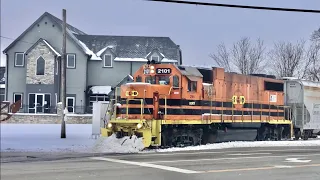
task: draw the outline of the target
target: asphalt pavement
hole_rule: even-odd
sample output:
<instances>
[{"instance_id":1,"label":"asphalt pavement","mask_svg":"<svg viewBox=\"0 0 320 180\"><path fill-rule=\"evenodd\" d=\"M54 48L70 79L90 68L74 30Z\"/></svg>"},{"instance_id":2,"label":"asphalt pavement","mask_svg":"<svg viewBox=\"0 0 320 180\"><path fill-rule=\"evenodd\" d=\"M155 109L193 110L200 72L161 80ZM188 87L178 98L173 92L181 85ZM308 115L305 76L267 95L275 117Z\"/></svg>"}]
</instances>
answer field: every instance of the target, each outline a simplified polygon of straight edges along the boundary
<instances>
[{"instance_id":1,"label":"asphalt pavement","mask_svg":"<svg viewBox=\"0 0 320 180\"><path fill-rule=\"evenodd\" d=\"M297 179L320 180L320 147L277 147L269 148L239 148L215 150L178 152L170 153L148 153L142 154L112 155L92 156L54 160L29 161L1 163L1 180L64 180L87 179L93 180L112 179L126 180L130 179L149 180L192 180L196 179L207 180L227 180L231 179L244 180L255 180L259 179L276 180L288 180Z\"/></svg>"}]
</instances>

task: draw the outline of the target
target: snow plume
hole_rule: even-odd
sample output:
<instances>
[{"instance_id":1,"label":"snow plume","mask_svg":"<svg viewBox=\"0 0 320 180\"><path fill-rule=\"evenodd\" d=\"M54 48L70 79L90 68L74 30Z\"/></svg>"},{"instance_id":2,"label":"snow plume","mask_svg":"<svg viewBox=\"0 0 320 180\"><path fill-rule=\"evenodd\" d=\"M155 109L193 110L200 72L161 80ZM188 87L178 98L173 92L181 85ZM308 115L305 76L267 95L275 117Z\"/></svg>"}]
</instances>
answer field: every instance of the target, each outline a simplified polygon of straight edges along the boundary
<instances>
[{"instance_id":1,"label":"snow plume","mask_svg":"<svg viewBox=\"0 0 320 180\"><path fill-rule=\"evenodd\" d=\"M111 135L113 136L105 137L100 137L95 144L92 151L94 152L103 153L137 153L143 150L144 149L144 145L142 139L143 138L138 138L138 137L134 135L130 138L131 137L125 137L118 139L117 139L115 134Z\"/></svg>"}]
</instances>

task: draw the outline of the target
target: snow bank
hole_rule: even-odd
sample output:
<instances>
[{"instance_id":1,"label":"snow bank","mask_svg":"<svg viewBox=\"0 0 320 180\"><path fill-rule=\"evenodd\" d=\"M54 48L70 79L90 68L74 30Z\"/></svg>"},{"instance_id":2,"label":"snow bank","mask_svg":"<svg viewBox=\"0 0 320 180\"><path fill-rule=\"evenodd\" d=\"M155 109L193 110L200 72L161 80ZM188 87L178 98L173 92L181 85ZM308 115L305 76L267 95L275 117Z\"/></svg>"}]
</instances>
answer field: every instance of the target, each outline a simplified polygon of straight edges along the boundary
<instances>
[{"instance_id":1,"label":"snow bank","mask_svg":"<svg viewBox=\"0 0 320 180\"><path fill-rule=\"evenodd\" d=\"M66 139L60 139L61 128L61 124L1 124L1 152L68 152L91 153L133 153L141 151L144 147L141 139L134 136L131 139L127 138L117 139L113 136L107 138L103 137L96 139L92 138L92 124L66 124Z\"/></svg>"},{"instance_id":2,"label":"snow bank","mask_svg":"<svg viewBox=\"0 0 320 180\"><path fill-rule=\"evenodd\" d=\"M144 150L142 139L135 136L131 138L127 137L118 140L114 135L107 138L103 137L100 137L96 139L92 138L92 124L66 124L66 139L60 139L61 125L59 124L1 124L1 152L9 151L30 152L63 152L96 153L138 153L161 152L173 152L178 151L201 150L223 149L228 148L251 147L265 147L288 146L320 146L320 138L307 140L307 141L299 140L301 141L271 141L261 142L263 141L255 142L230 142L204 145L192 147L163 149L157 150Z\"/></svg>"},{"instance_id":3,"label":"snow bank","mask_svg":"<svg viewBox=\"0 0 320 180\"><path fill-rule=\"evenodd\" d=\"M156 150L152 150L148 152L171 152L184 151L205 150L223 149L232 148L262 147L275 147L294 146L298 146L296 147L303 146L320 146L320 139L311 139L306 141L302 140L298 141L255 141L245 142L247 141L229 142L203 145L190 147L172 148Z\"/></svg>"},{"instance_id":4,"label":"snow bank","mask_svg":"<svg viewBox=\"0 0 320 180\"><path fill-rule=\"evenodd\" d=\"M112 135L112 136L105 138L107 137L100 137L93 147L93 152L112 153L137 153L143 150L144 148L142 138L138 138L137 136L132 136L131 138L127 137L121 138L122 139L117 139L115 135Z\"/></svg>"},{"instance_id":5,"label":"snow bank","mask_svg":"<svg viewBox=\"0 0 320 180\"><path fill-rule=\"evenodd\" d=\"M66 137L68 138L62 139L60 138L61 126L60 124L1 124L1 152L6 151L15 151L26 152L30 151L37 152L70 152L85 151L85 149L92 146L94 142L94 139L91 139L91 125L83 124L66 124Z\"/></svg>"}]
</instances>

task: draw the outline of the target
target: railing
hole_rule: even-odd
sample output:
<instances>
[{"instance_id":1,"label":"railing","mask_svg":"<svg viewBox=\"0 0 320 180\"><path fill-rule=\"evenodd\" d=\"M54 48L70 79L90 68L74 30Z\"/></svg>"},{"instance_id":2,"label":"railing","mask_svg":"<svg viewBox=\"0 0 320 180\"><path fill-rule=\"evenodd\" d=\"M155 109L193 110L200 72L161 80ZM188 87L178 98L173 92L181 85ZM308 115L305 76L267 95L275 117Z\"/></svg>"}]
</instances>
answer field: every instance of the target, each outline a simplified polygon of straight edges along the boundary
<instances>
[{"instance_id":1,"label":"railing","mask_svg":"<svg viewBox=\"0 0 320 180\"><path fill-rule=\"evenodd\" d=\"M20 109L17 113L22 113L39 114L57 114L58 110L58 107L56 106L36 106L22 105ZM92 114L92 106L67 106L69 113L80 114ZM11 113L11 110L9 110L9 113Z\"/></svg>"},{"instance_id":2,"label":"railing","mask_svg":"<svg viewBox=\"0 0 320 180\"><path fill-rule=\"evenodd\" d=\"M243 120L245 116L250 116L252 122L254 116L260 116L260 121L266 116L268 121L272 120L272 117L281 117L285 120L292 120L291 112L292 112L290 106L272 104L268 101L251 100L241 104L239 102L235 104L233 99L219 98L212 98L214 99L209 98L209 100L204 100L211 104L209 105L201 107L205 108L210 110L210 114L208 113L203 114L203 116L209 116L207 120L211 120L211 117L220 115L222 122L226 116L229 119L234 120L235 118L241 116ZM217 103L221 105L213 105L213 103ZM214 114L211 112L215 112Z\"/></svg>"},{"instance_id":3,"label":"railing","mask_svg":"<svg viewBox=\"0 0 320 180\"><path fill-rule=\"evenodd\" d=\"M141 106L141 112L140 117L141 121L143 119L144 109L144 102L143 104L144 100L145 99L127 99L126 102L126 117L128 120L129 116L129 105L128 107L129 101L140 101L141 103L140 108Z\"/></svg>"}]
</instances>

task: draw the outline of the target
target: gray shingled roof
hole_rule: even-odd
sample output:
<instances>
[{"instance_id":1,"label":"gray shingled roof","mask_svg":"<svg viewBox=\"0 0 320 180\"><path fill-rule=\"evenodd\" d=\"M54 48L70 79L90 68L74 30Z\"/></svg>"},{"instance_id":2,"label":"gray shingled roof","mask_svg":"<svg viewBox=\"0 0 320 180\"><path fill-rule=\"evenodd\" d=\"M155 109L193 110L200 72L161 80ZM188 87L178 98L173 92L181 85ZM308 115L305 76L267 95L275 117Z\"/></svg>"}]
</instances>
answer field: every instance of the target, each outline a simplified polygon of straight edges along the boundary
<instances>
[{"instance_id":1,"label":"gray shingled roof","mask_svg":"<svg viewBox=\"0 0 320 180\"><path fill-rule=\"evenodd\" d=\"M5 73L5 68L7 67L0 67L0 84L5 84L5 77L4 79Z\"/></svg>"},{"instance_id":2,"label":"gray shingled roof","mask_svg":"<svg viewBox=\"0 0 320 180\"><path fill-rule=\"evenodd\" d=\"M114 48L112 50L118 58L144 58L151 52L156 49L165 56L168 60L180 60L179 53L179 46L174 43L169 37L156 37L134 36L122 36L100 35L88 35L74 26L67 24L67 33L74 41L84 52L88 54L88 50L85 48L88 48L96 54L98 52L108 46L113 46ZM45 16L47 16L55 22L61 29L63 22L62 20L47 12L46 12L40 17L14 41L3 51L5 53L35 25ZM84 47L78 40L84 43L88 47ZM93 54L89 52L89 54Z\"/></svg>"},{"instance_id":3,"label":"gray shingled roof","mask_svg":"<svg viewBox=\"0 0 320 180\"><path fill-rule=\"evenodd\" d=\"M135 36L122 36L100 35L82 35L74 34L76 37L78 39L85 44L91 50L95 53L99 52L102 49L108 46L113 46L113 51L117 57L124 58L145 58L152 50L157 49L167 58L170 59L179 60L178 53L178 46L168 37L157 37Z\"/></svg>"}]
</instances>

